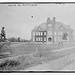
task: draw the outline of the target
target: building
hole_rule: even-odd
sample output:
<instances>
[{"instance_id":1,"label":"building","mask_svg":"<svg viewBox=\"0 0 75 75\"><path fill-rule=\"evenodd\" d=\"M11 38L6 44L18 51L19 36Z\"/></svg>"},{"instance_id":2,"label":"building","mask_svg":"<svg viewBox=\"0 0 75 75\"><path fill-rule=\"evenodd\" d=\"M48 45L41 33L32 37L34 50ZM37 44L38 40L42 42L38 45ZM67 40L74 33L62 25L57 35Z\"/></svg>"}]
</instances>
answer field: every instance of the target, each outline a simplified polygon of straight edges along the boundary
<instances>
[{"instance_id":1,"label":"building","mask_svg":"<svg viewBox=\"0 0 75 75\"><path fill-rule=\"evenodd\" d=\"M65 25L65 24L61 22L57 22L54 16L52 20L48 17L46 22L39 25L40 26L34 27L34 28L31 32L31 40L34 42L41 42L49 44L56 43L56 44L59 43L59 44L66 43L70 43L74 41L74 29L73 31L70 27L70 25Z\"/></svg>"}]
</instances>

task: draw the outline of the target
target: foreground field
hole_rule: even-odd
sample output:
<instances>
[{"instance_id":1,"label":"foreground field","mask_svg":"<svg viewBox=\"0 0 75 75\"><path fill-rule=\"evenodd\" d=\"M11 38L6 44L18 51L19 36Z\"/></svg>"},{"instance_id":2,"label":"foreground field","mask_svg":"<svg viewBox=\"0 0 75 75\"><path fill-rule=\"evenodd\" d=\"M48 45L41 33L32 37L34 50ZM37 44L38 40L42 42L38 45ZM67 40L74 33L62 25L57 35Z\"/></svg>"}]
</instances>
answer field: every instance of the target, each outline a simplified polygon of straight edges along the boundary
<instances>
[{"instance_id":1,"label":"foreground field","mask_svg":"<svg viewBox=\"0 0 75 75\"><path fill-rule=\"evenodd\" d=\"M35 66L25 69L25 71L75 71L75 48L70 48L72 49L68 49L67 51L63 49L64 50L60 52L59 50L58 56L56 53L55 57L56 55L55 59L53 59L45 63ZM56 59L56 57L57 57L57 58Z\"/></svg>"},{"instance_id":2,"label":"foreground field","mask_svg":"<svg viewBox=\"0 0 75 75\"><path fill-rule=\"evenodd\" d=\"M5 52L10 52L10 55L9 53L7 58L0 59L0 70L8 70L6 71L15 70L35 70L33 69L37 70L37 69L36 65L40 65L41 63L41 65L45 63L50 62L54 60L56 60L66 56L67 55L74 54L75 53L75 49L73 45L72 44L68 45L64 45L60 44L56 45L58 44L53 45L51 44L52 45L41 44L35 43L37 44L33 43L11 43L7 45L2 48L2 52L7 51ZM41 69L38 70L42 70L45 69L46 70L43 66ZM34 68L29 68L32 67L35 66ZM56 69L55 67L54 69Z\"/></svg>"}]
</instances>

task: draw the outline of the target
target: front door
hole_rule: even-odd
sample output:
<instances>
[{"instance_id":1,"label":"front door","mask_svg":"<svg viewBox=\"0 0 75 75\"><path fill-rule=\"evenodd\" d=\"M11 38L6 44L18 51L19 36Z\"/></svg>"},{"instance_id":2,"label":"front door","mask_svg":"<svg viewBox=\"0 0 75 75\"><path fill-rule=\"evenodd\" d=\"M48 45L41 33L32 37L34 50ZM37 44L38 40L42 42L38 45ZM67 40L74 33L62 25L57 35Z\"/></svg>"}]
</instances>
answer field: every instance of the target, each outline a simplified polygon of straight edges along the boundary
<instances>
[{"instance_id":1,"label":"front door","mask_svg":"<svg viewBox=\"0 0 75 75\"><path fill-rule=\"evenodd\" d=\"M48 36L47 39L47 44L52 44L52 40L53 40L52 36Z\"/></svg>"}]
</instances>

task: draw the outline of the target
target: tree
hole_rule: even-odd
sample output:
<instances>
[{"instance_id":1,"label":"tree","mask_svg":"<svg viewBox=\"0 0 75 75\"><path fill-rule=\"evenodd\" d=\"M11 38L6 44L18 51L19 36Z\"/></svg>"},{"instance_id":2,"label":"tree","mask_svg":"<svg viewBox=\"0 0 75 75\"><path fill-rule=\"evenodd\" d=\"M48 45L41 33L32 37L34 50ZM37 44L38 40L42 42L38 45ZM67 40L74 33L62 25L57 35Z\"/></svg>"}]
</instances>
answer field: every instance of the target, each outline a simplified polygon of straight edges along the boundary
<instances>
[{"instance_id":1,"label":"tree","mask_svg":"<svg viewBox=\"0 0 75 75\"><path fill-rule=\"evenodd\" d=\"M18 37L18 42L20 42L20 37Z\"/></svg>"},{"instance_id":2,"label":"tree","mask_svg":"<svg viewBox=\"0 0 75 75\"><path fill-rule=\"evenodd\" d=\"M67 40L68 33L64 33L62 37L63 40Z\"/></svg>"}]
</instances>

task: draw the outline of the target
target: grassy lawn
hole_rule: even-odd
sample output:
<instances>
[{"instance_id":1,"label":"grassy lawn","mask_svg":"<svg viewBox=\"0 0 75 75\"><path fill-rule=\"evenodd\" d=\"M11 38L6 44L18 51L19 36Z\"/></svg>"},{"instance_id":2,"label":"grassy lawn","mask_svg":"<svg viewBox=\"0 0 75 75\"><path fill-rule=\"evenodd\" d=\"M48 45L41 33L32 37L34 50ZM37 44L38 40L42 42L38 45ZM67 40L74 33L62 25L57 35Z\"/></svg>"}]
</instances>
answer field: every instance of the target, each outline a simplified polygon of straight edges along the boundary
<instances>
[{"instance_id":1,"label":"grassy lawn","mask_svg":"<svg viewBox=\"0 0 75 75\"><path fill-rule=\"evenodd\" d=\"M56 45L51 44L51 45L42 44L28 43L22 43L20 44L13 44L9 45L11 46L11 49L14 54L27 54L32 53L37 51L35 50L42 51L49 51L63 48L65 46L60 44L61 45L57 44L59 45L55 44Z\"/></svg>"},{"instance_id":2,"label":"grassy lawn","mask_svg":"<svg viewBox=\"0 0 75 75\"><path fill-rule=\"evenodd\" d=\"M29 67L40 64L44 63L48 61L53 60L57 58L61 57L67 54L67 52L65 50L62 54L62 52L58 53L60 52L51 52L54 50L60 49L64 47L64 45L60 44L53 44L55 45L51 44L52 45L41 44L35 43L37 44L33 43L11 43L9 44L5 43L7 44L2 44L1 46L1 50L0 48L1 53L4 52L10 52L12 56L10 58L10 56L6 58L0 59L0 70L22 70ZM75 52L74 50L70 50L68 53L69 54Z\"/></svg>"}]
</instances>

